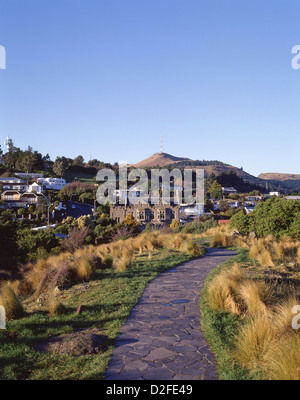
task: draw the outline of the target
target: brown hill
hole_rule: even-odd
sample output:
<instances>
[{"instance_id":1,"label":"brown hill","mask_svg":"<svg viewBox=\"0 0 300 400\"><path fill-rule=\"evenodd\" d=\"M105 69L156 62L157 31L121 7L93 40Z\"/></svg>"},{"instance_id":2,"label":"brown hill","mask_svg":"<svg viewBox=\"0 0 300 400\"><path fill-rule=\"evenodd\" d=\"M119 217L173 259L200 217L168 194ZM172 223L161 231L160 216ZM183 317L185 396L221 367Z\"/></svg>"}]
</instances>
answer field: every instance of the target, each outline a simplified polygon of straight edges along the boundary
<instances>
[{"instance_id":1,"label":"brown hill","mask_svg":"<svg viewBox=\"0 0 300 400\"><path fill-rule=\"evenodd\" d=\"M180 157L176 157L166 153L156 153L146 159L139 162L135 164L129 165L129 166L137 168L154 167L158 166L160 167L164 167L164 166L176 163L183 161L189 161L189 159L187 158Z\"/></svg>"},{"instance_id":2,"label":"brown hill","mask_svg":"<svg viewBox=\"0 0 300 400\"><path fill-rule=\"evenodd\" d=\"M242 169L220 162L215 162L211 161L205 162L201 162L187 158L183 157L176 157L166 153L155 153L155 154L135 164L129 165L129 166L137 168L156 167L164 167L173 164L178 164L178 168L180 166L188 168L202 168L205 172L205 176L210 176L213 172L216 176L223 172L228 172L231 170L233 171L245 181L252 184L259 185L264 185L265 183L263 179L260 179L246 172Z\"/></svg>"},{"instance_id":3,"label":"brown hill","mask_svg":"<svg viewBox=\"0 0 300 400\"><path fill-rule=\"evenodd\" d=\"M263 173L258 176L260 179L269 180L283 181L288 180L300 180L300 174L296 174L280 173Z\"/></svg>"}]
</instances>

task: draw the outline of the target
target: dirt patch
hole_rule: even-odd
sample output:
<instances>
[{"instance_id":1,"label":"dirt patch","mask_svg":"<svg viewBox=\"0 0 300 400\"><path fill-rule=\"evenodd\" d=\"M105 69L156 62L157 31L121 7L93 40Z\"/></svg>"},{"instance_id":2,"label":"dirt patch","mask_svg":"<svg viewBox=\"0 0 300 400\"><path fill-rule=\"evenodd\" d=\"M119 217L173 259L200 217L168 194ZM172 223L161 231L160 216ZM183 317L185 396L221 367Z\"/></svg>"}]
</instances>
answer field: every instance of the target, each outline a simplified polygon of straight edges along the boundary
<instances>
[{"instance_id":1,"label":"dirt patch","mask_svg":"<svg viewBox=\"0 0 300 400\"><path fill-rule=\"evenodd\" d=\"M105 348L105 341L107 338L103 335L99 329L95 328L89 330L83 329L73 333L72 334L55 336L46 341L39 344L35 347L35 350L43 353L52 352L59 354L66 355L78 356L89 355L98 353Z\"/></svg>"}]
</instances>

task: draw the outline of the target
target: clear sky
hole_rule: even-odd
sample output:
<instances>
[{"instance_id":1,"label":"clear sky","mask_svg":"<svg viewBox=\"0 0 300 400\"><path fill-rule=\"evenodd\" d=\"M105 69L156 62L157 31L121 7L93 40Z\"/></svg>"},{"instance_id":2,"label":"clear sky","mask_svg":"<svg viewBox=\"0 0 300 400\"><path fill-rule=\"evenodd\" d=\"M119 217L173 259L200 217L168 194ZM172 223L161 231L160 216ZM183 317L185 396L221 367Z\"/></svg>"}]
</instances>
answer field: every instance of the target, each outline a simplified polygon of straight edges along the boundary
<instances>
[{"instance_id":1,"label":"clear sky","mask_svg":"<svg viewBox=\"0 0 300 400\"><path fill-rule=\"evenodd\" d=\"M0 45L5 46L7 54L7 69L0 72L0 144L8 134L16 146L25 149L30 145L43 154L49 153L53 160L58 154L73 158L80 154L88 161L91 157L113 163L122 159L134 163L160 151L160 138L162 134L165 152L194 159L218 160L232 164L256 175L262 172L280 172L299 173L300 115L300 70L291 69L292 47L300 44L300 1L294 0L127 0L0 0Z\"/></svg>"}]
</instances>

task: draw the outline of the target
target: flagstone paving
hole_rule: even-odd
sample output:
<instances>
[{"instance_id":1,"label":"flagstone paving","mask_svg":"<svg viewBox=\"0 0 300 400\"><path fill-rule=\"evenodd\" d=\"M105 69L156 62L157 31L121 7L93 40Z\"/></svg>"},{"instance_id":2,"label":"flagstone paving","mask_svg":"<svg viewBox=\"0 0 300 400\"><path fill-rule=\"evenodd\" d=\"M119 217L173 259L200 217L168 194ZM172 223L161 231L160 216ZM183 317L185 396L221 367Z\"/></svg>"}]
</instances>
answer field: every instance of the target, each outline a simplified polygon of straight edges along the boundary
<instances>
[{"instance_id":1,"label":"flagstone paving","mask_svg":"<svg viewBox=\"0 0 300 400\"><path fill-rule=\"evenodd\" d=\"M219 264L237 254L229 249L221 249L209 248L203 258L193 260L171 269L161 274L149 284L137 304L132 310L117 339L105 376L106 380L206 380L217 380L215 359L203 337L200 327L200 312L199 305L200 293L209 272Z\"/></svg>"}]
</instances>

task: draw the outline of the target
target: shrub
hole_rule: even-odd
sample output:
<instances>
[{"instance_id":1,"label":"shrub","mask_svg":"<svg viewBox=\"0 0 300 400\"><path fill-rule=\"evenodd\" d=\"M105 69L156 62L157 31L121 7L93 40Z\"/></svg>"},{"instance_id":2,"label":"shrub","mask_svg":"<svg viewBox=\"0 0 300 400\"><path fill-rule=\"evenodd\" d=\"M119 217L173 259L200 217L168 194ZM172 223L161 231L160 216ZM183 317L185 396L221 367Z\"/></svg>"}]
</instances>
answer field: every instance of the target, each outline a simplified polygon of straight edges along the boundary
<instances>
[{"instance_id":1,"label":"shrub","mask_svg":"<svg viewBox=\"0 0 300 400\"><path fill-rule=\"evenodd\" d=\"M176 219L173 219L170 225L170 227L173 231L174 230L178 228L178 223Z\"/></svg>"},{"instance_id":2,"label":"shrub","mask_svg":"<svg viewBox=\"0 0 300 400\"><path fill-rule=\"evenodd\" d=\"M89 232L89 227L86 227L81 229L75 228L74 228L69 232L69 236L64 239L63 240L61 244L62 249L71 253L72 253L77 249L81 247L82 247Z\"/></svg>"}]
</instances>

